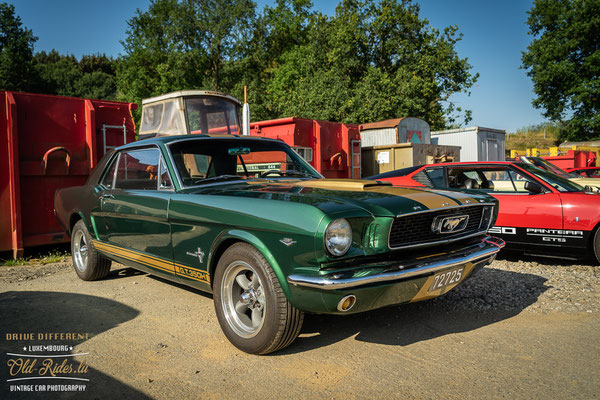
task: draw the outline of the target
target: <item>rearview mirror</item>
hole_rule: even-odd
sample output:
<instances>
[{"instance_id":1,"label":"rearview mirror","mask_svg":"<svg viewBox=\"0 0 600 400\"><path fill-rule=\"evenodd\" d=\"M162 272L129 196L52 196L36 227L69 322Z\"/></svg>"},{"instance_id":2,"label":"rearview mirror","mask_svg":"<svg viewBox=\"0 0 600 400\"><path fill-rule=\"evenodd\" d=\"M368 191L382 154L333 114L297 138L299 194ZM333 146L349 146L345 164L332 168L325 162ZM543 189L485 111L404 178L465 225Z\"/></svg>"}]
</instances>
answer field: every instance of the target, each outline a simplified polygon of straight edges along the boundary
<instances>
[{"instance_id":1,"label":"rearview mirror","mask_svg":"<svg viewBox=\"0 0 600 400\"><path fill-rule=\"evenodd\" d=\"M539 184L535 182L527 181L524 186L525 190L526 190L532 194L539 194L544 192L544 191L543 187Z\"/></svg>"},{"instance_id":2,"label":"rearview mirror","mask_svg":"<svg viewBox=\"0 0 600 400\"><path fill-rule=\"evenodd\" d=\"M236 148L229 148L228 150L228 154L231 155L235 155L235 156L248 154L251 152L250 148L246 147L238 147Z\"/></svg>"}]
</instances>

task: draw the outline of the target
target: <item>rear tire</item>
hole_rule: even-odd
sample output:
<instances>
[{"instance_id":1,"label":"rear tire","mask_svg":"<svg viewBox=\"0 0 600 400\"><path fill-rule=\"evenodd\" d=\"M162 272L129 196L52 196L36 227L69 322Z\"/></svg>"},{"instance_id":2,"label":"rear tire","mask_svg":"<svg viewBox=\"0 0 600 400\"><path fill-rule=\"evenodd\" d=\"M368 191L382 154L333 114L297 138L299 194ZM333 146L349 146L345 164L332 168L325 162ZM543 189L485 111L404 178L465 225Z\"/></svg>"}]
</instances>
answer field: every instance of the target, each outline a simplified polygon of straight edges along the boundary
<instances>
[{"instance_id":1,"label":"rear tire","mask_svg":"<svg viewBox=\"0 0 600 400\"><path fill-rule=\"evenodd\" d=\"M251 245L244 243L235 243L224 252L216 267L214 285L214 302L217 318L224 333L231 343L242 351L253 354L267 354L281 349L291 344L298 337L303 322L304 314L289 303L274 272L265 258Z\"/></svg>"},{"instance_id":2,"label":"rear tire","mask_svg":"<svg viewBox=\"0 0 600 400\"><path fill-rule=\"evenodd\" d=\"M599 264L600 262L600 226L596 231L594 238L593 244L593 248L596 259Z\"/></svg>"},{"instance_id":3,"label":"rear tire","mask_svg":"<svg viewBox=\"0 0 600 400\"><path fill-rule=\"evenodd\" d=\"M93 245L91 236L88 231L83 220L80 220L74 225L71 236L71 249L74 268L80 279L87 281L91 281L104 278L109 273L111 265L111 261L105 258L99 254Z\"/></svg>"}]
</instances>

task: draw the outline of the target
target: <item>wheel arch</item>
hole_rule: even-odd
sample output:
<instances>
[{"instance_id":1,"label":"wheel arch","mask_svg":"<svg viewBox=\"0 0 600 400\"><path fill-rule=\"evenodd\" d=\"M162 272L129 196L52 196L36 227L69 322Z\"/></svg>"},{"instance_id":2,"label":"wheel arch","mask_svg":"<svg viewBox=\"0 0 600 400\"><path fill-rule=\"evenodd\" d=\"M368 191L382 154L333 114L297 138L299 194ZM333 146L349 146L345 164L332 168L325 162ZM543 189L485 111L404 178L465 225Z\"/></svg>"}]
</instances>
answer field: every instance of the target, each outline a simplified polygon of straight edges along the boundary
<instances>
[{"instance_id":1,"label":"wheel arch","mask_svg":"<svg viewBox=\"0 0 600 400\"><path fill-rule=\"evenodd\" d=\"M288 282L283 273L279 264L269 249L262 240L250 232L235 229L221 233L214 242L209 255L207 262L211 285L211 288L214 282L214 274L220 258L227 249L236 243L242 242L252 246L263 255L270 265L276 276L282 289L289 299L291 295Z\"/></svg>"},{"instance_id":2,"label":"wheel arch","mask_svg":"<svg viewBox=\"0 0 600 400\"><path fill-rule=\"evenodd\" d=\"M74 211L69 218L68 232L69 236L71 236L73 229L75 225L79 220L83 220L87 227L89 232L89 227L87 222L84 217L83 213L79 211Z\"/></svg>"},{"instance_id":3,"label":"wheel arch","mask_svg":"<svg viewBox=\"0 0 600 400\"><path fill-rule=\"evenodd\" d=\"M595 247L595 242L594 242L596 235L600 230L600 221L598 221L592 230L590 235L589 242L589 248L591 251L592 256L597 256L597 260L600 264L600 257L596 255L594 245Z\"/></svg>"}]
</instances>

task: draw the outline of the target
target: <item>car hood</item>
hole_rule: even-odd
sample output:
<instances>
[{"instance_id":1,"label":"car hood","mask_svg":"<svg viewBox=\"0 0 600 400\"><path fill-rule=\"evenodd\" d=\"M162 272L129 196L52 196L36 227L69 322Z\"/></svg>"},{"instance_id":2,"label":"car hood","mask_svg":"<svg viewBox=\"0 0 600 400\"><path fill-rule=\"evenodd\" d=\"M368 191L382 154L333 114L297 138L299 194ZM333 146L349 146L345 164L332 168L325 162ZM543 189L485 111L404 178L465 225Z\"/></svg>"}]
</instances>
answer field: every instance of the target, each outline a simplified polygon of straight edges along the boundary
<instances>
[{"instance_id":1,"label":"car hood","mask_svg":"<svg viewBox=\"0 0 600 400\"><path fill-rule=\"evenodd\" d=\"M468 193L456 191L422 188L395 187L387 182L364 180L336 179L316 179L312 180L253 180L186 189L184 193L241 197L252 198L262 198L272 200L295 202L313 205L327 213L346 211L350 208L360 208L375 216L395 216L406 213L426 210L448 208L465 205L494 202L493 198L485 194Z\"/></svg>"}]
</instances>

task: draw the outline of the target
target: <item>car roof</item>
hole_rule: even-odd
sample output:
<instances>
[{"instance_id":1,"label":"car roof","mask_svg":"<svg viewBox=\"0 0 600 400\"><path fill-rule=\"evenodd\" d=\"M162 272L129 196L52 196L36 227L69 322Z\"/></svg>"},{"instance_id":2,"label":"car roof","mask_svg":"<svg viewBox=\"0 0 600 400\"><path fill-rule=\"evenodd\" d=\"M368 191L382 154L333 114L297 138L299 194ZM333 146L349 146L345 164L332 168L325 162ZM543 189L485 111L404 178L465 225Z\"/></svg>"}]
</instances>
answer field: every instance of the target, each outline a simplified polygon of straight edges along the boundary
<instances>
[{"instance_id":1,"label":"car roof","mask_svg":"<svg viewBox=\"0 0 600 400\"><path fill-rule=\"evenodd\" d=\"M424 164L395 170L370 176L365 179L381 179L404 176L407 176L424 168L451 166L479 166L483 167L505 165L524 164L519 161L472 161L470 162L458 162L446 163Z\"/></svg>"},{"instance_id":2,"label":"car roof","mask_svg":"<svg viewBox=\"0 0 600 400\"><path fill-rule=\"evenodd\" d=\"M428 164L424 166L462 166L462 165L466 166L489 165L506 165L518 163L518 161L473 161L469 162L458 162L448 163Z\"/></svg>"},{"instance_id":3,"label":"car roof","mask_svg":"<svg viewBox=\"0 0 600 400\"><path fill-rule=\"evenodd\" d=\"M242 135L244 136L229 134L185 134L181 135L163 136L140 140L123 145L115 149L118 151L124 149L156 144L167 144L180 141L197 140L221 140L225 139L234 140L244 140L265 141L283 143L283 141L275 139L254 136Z\"/></svg>"}]
</instances>

